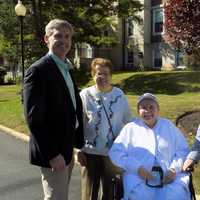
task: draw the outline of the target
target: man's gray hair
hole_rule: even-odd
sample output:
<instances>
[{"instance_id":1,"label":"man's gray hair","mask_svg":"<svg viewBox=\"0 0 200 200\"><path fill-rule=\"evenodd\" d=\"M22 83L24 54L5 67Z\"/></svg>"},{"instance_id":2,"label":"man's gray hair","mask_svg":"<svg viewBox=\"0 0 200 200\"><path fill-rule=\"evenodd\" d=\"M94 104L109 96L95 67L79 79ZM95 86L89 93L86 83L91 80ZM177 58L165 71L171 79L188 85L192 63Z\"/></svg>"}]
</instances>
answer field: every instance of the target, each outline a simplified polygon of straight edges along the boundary
<instances>
[{"instance_id":1,"label":"man's gray hair","mask_svg":"<svg viewBox=\"0 0 200 200\"><path fill-rule=\"evenodd\" d=\"M58 19L54 19L52 20L46 25L45 30L45 34L47 35L51 35L53 31L53 29L58 29L64 27L68 29L69 29L69 30L72 36L74 32L72 25L66 20Z\"/></svg>"}]
</instances>

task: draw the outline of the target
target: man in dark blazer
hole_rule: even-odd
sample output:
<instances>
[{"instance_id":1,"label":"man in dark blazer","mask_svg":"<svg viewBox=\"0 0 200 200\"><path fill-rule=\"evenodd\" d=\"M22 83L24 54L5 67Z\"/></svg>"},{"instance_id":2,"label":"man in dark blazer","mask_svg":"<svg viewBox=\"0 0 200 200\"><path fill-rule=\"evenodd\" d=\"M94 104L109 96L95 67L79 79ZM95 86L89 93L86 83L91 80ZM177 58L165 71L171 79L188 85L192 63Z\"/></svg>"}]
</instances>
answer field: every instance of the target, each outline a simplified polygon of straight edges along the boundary
<instances>
[{"instance_id":1,"label":"man in dark blazer","mask_svg":"<svg viewBox=\"0 0 200 200\"><path fill-rule=\"evenodd\" d=\"M45 33L44 40L47 45L49 52L29 67L25 75L23 93L25 116L30 132L30 146L29 144L30 160L31 164L40 166L45 200L68 200L68 190L72 167L73 167L73 147L80 148L83 146L82 117L82 106L77 87L74 82L71 72L71 63L66 58L67 53L70 51L73 32L73 28L66 20L54 19L48 23L45 29Z\"/></svg>"}]
</instances>

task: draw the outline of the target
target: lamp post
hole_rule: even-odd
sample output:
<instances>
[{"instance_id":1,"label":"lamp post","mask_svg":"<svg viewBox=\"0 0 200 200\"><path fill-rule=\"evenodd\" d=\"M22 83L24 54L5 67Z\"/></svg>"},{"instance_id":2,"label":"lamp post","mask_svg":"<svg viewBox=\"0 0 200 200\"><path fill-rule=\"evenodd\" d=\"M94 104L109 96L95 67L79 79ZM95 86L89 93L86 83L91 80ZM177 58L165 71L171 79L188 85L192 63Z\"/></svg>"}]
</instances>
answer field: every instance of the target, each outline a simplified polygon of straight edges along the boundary
<instances>
[{"instance_id":1,"label":"lamp post","mask_svg":"<svg viewBox=\"0 0 200 200\"><path fill-rule=\"evenodd\" d=\"M24 48L23 33L23 20L26 14L26 9L24 5L23 6L22 1L18 0L18 2L16 6L15 5L15 9L16 15L19 17L20 23L21 32L20 30L21 40L21 54L22 70L22 81L23 83L24 75Z\"/></svg>"}]
</instances>

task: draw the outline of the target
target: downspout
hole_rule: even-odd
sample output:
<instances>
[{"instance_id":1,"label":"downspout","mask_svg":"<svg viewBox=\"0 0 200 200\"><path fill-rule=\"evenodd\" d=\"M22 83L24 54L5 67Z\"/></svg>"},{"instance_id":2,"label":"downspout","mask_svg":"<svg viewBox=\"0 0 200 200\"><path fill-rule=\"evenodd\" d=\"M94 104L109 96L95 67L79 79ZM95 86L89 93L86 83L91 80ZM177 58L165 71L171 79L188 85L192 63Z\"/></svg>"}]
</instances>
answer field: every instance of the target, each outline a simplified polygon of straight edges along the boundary
<instances>
[{"instance_id":1,"label":"downspout","mask_svg":"<svg viewBox=\"0 0 200 200\"><path fill-rule=\"evenodd\" d=\"M125 70L126 68L126 60L125 55L126 57L126 23L125 18L122 18L122 63L123 67L122 65L122 70Z\"/></svg>"}]
</instances>

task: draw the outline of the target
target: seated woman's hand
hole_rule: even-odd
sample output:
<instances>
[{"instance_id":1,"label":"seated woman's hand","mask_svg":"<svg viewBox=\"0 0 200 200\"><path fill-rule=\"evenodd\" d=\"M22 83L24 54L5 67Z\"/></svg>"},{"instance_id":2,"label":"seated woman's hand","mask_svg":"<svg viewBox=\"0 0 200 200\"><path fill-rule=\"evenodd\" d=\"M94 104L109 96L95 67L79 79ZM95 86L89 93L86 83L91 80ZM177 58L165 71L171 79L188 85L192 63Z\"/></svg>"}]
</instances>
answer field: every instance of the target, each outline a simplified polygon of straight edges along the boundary
<instances>
[{"instance_id":1,"label":"seated woman's hand","mask_svg":"<svg viewBox=\"0 0 200 200\"><path fill-rule=\"evenodd\" d=\"M163 184L167 184L171 182L173 182L176 177L176 173L175 169L171 169L173 168L169 169L166 176L164 176L163 180Z\"/></svg>"},{"instance_id":2,"label":"seated woman's hand","mask_svg":"<svg viewBox=\"0 0 200 200\"><path fill-rule=\"evenodd\" d=\"M195 161L191 159L186 159L183 165L183 169L182 167L183 171L193 171L195 163Z\"/></svg>"},{"instance_id":3,"label":"seated woman's hand","mask_svg":"<svg viewBox=\"0 0 200 200\"><path fill-rule=\"evenodd\" d=\"M149 171L147 170L142 166L140 166L138 170L138 174L140 177L141 178L145 180L153 180L153 177Z\"/></svg>"}]
</instances>

